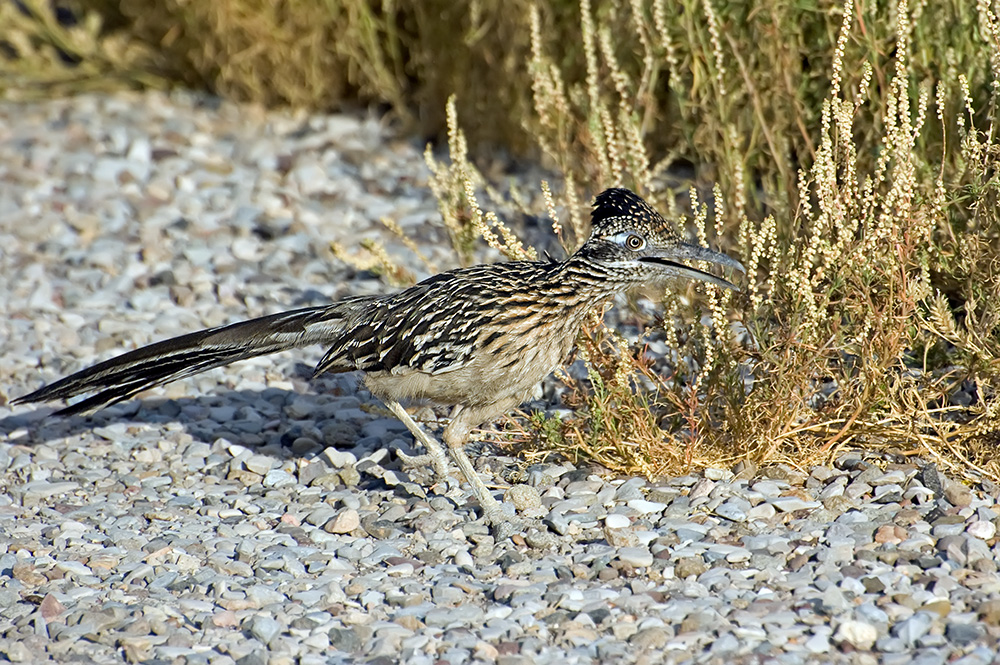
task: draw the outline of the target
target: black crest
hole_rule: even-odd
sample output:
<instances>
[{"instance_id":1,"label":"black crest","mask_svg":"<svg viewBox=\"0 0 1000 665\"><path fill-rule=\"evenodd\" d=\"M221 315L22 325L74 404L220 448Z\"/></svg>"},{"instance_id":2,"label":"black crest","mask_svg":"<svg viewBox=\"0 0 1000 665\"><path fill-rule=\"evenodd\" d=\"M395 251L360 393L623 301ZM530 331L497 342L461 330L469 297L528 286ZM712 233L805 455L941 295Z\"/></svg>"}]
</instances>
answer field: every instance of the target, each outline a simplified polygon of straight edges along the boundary
<instances>
[{"instance_id":1,"label":"black crest","mask_svg":"<svg viewBox=\"0 0 1000 665\"><path fill-rule=\"evenodd\" d=\"M636 193L624 188L612 188L604 191L596 197L592 217L592 231L595 235L606 236L629 230L642 229L647 237L658 235L665 239L676 240L676 236L662 216Z\"/></svg>"},{"instance_id":2,"label":"black crest","mask_svg":"<svg viewBox=\"0 0 1000 665\"><path fill-rule=\"evenodd\" d=\"M648 203L635 193L625 188L609 188L596 197L592 214L592 224L595 228L607 225L608 221L623 218L640 219L651 223L663 219Z\"/></svg>"}]
</instances>

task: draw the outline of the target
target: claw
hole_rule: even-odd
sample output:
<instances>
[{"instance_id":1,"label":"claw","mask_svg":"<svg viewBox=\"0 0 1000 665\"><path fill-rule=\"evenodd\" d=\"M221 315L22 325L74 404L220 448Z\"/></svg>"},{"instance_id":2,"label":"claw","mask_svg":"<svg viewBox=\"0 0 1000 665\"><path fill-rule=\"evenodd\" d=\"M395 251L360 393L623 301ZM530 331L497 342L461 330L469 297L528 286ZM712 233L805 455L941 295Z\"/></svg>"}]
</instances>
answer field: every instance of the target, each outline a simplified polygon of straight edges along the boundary
<instances>
[{"instance_id":1,"label":"claw","mask_svg":"<svg viewBox=\"0 0 1000 665\"><path fill-rule=\"evenodd\" d=\"M538 520L520 517L511 517L501 510L484 512L484 519L492 528L495 540L499 542L519 533L525 535L525 540L533 549L548 550L554 550L558 543L557 537L549 531L545 525Z\"/></svg>"},{"instance_id":2,"label":"claw","mask_svg":"<svg viewBox=\"0 0 1000 665\"><path fill-rule=\"evenodd\" d=\"M428 454L409 455L401 450L397 449L396 454L400 461L403 468L406 469L430 466L433 462L432 457Z\"/></svg>"},{"instance_id":3,"label":"claw","mask_svg":"<svg viewBox=\"0 0 1000 665\"><path fill-rule=\"evenodd\" d=\"M446 460L431 454L409 455L397 449L396 453L403 468L406 469L431 466L439 480L448 477L448 467Z\"/></svg>"}]
</instances>

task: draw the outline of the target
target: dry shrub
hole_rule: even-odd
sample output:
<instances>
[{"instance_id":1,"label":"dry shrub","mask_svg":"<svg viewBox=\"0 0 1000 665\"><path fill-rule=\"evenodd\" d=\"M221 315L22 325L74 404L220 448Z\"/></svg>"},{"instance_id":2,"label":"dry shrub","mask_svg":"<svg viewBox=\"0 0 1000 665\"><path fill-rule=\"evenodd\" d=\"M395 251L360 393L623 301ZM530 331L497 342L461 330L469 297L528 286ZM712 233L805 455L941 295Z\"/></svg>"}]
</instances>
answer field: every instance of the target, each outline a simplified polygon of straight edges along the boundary
<instances>
[{"instance_id":1,"label":"dry shrub","mask_svg":"<svg viewBox=\"0 0 1000 665\"><path fill-rule=\"evenodd\" d=\"M445 103L452 94L474 149L541 147L559 163L576 164L570 171L587 170L606 158L584 147L588 135L606 133L625 111L591 96L598 80L612 93L623 89L633 101L637 134L651 159L650 173L661 181L672 179L662 167L678 161L696 166L704 181L719 181L726 196L746 196L753 218L769 212L789 216L797 204L796 173L814 159L820 118L843 12L840 0L799 3L778 2L724 3L707 0L590 0L582 6L553 0L500 2L435 0L221 0L213 3L184 0L57 0L60 21L51 5L35 1L3 4L14 30L46 45L47 58L20 46L0 66L32 73L0 82L9 95L51 77L66 79L59 92L119 83L177 82L249 102L331 109L359 102L385 105L411 129L442 138L446 130ZM910 30L920 46L910 64L914 81L954 80L958 73L966 74L978 109L989 96L983 83L997 64L982 50L982 38L993 30L979 4L928 0L911 12ZM884 90L892 75L884 55L895 46L894 8L862 2L844 48L850 62L873 61L872 85ZM572 107L588 106L586 124L572 118L561 128L546 127L532 112L546 82L563 85L562 97ZM94 48L78 48L62 35L87 26ZM853 66L843 72L844 85L856 89L863 71ZM747 188L732 168L737 165L755 184ZM873 140L870 126L858 126L859 138ZM548 118L568 117L554 108ZM642 158L631 149L621 156Z\"/></svg>"},{"instance_id":2,"label":"dry shrub","mask_svg":"<svg viewBox=\"0 0 1000 665\"><path fill-rule=\"evenodd\" d=\"M793 193L770 189L768 180L755 182L760 200L795 202L790 215L756 217L745 159L726 116L737 107L727 94L726 63L743 61L722 42L718 16L703 2L703 58L685 64L674 44L663 44L667 62L715 90L719 181L708 204L698 204L699 190L691 189L687 221L703 244L711 216L717 238L737 230L736 248L749 269L748 291L737 301L710 288L702 299L675 292L665 295L664 334L678 354L670 376L652 376L640 351L584 340L590 366L590 386L577 386L576 400L585 416L570 423L535 422L553 449L627 472L676 472L696 466L723 466L739 459L804 466L829 460L848 448L885 451L901 457L920 455L960 472L998 477L1000 466L991 451L998 438L997 382L1000 377L1000 307L994 294L1000 292L1000 213L995 203L1000 189L995 125L1000 46L997 16L985 2L979 5L980 32L962 46L977 51L980 86L973 91L964 72L937 80L929 78L925 62L913 64L911 52L926 53L926 44L915 43L920 14L904 1L896 4L893 49L871 42L869 15L855 16L847 1L829 60L830 93L819 106L820 130L803 136L813 155L795 175ZM616 60L608 33L594 27L589 2L582 0L582 42L588 65L583 81L575 87L545 54L536 14L532 67L540 145L565 174L566 190L557 200L571 210L580 210L578 187L590 181L594 190L620 182L647 191L663 176L660 167L649 167L644 141L649 99L641 93L650 71L631 79ZM757 98L752 99L763 139L788 130L760 112ZM652 22L638 29L644 45L665 21L654 2ZM566 153L571 143L588 156L581 170ZM609 380L625 374L634 380Z\"/></svg>"},{"instance_id":3,"label":"dry shrub","mask_svg":"<svg viewBox=\"0 0 1000 665\"><path fill-rule=\"evenodd\" d=\"M337 99L345 93L346 73L337 61L334 47L335 28L327 6L313 1L273 2L269 0L248 0L213 2L122 0L117 8L139 38L158 47L159 66L173 77L192 87L205 88L228 98L274 105L311 106L319 99Z\"/></svg>"},{"instance_id":4,"label":"dry shrub","mask_svg":"<svg viewBox=\"0 0 1000 665\"><path fill-rule=\"evenodd\" d=\"M39 0L0 3L0 82L0 95L10 98L24 98L45 97L83 91L110 90L126 86L162 87L166 82L152 71L152 50L129 33L108 28L104 15L93 8L83 11L58 3Z\"/></svg>"},{"instance_id":5,"label":"dry shrub","mask_svg":"<svg viewBox=\"0 0 1000 665\"><path fill-rule=\"evenodd\" d=\"M432 134L443 131L445 100L458 89L464 92L459 108L465 117L481 117L483 122L476 135L481 141L518 142L510 130L511 120L529 109L529 98L510 83L525 76L518 72L529 39L522 24L529 2L457 3L446 0L411 2L373 2L369 0L225 0L207 3L181 0L122 0L117 9L136 35L161 51L160 65L175 78L231 98L258 103L324 109L338 108L357 102L384 104L411 130Z\"/></svg>"},{"instance_id":6,"label":"dry shrub","mask_svg":"<svg viewBox=\"0 0 1000 665\"><path fill-rule=\"evenodd\" d=\"M995 96L988 96L982 111L964 73L936 81L910 53L926 51L908 4L896 6L893 43L871 39L870 15L855 16L846 2L826 58L829 94L815 105L796 88L801 113L774 120L777 110L754 85L737 44L722 38L721 16L707 3L671 19L660 6L630 5L633 36L643 47L639 74L630 71L614 32L594 17L600 10L581 0L582 69L563 68L548 53L551 37L541 10L530 11L533 118L525 123L563 183L557 192L542 184L540 196L522 192L518 198L544 208L568 250L585 240L588 194L613 185L627 185L647 195L703 244L721 244L740 256L749 269L744 295L679 283L663 293L663 318L648 334L664 339L674 352L669 369L658 368L642 349L596 322L582 334L578 348L588 367L586 380L563 375L573 418L531 417L534 442L523 429L513 435L532 459L553 453L627 473L665 474L745 460L802 467L827 461L851 447L902 457L917 455L957 471L997 477L999 469L991 452L998 433L997 380L1000 309L991 295L1000 291L997 147L994 134ZM483 210L478 193L499 202L471 161L454 101L447 105L450 163L440 163L427 151L432 184L461 263L470 262L478 237L513 260L531 255L497 217ZM661 115L654 90L665 66L688 98L703 100L693 118L715 113L703 131L719 182L678 194L661 187L672 180L671 156L652 164L653 142ZM748 157L759 151L736 130L740 95L758 122L755 138L786 158L767 178ZM996 17L983 6L982 39L974 44L987 63L997 60ZM795 150L775 141L790 132L789 117L800 130ZM725 64L736 62L746 85L738 91ZM665 37L678 27L688 30L688 48ZM811 111L818 119L816 131L809 132ZM991 68L978 73L1000 81Z\"/></svg>"}]
</instances>

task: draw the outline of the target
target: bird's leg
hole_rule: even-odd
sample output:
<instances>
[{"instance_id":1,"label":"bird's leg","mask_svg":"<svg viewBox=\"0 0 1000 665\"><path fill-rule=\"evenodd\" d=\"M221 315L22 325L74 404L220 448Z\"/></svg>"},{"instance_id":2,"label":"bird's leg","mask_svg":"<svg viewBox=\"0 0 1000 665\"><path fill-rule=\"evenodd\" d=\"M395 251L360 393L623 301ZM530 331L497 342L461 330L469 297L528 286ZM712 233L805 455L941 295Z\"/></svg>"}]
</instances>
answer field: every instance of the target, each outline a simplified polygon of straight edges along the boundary
<instances>
[{"instance_id":1,"label":"bird's leg","mask_svg":"<svg viewBox=\"0 0 1000 665\"><path fill-rule=\"evenodd\" d=\"M497 402L487 410L480 410L458 407L452 415L452 420L445 429L442 437L454 460L469 483L474 496L478 500L483 511L485 521L493 527L493 533L497 542L505 540L516 533L524 534L528 543L535 548L551 550L558 546L558 542L548 531L546 526L537 520L508 514L493 496L474 468L464 449L464 445L468 438L473 426L495 417L497 410L502 412L510 408L510 403Z\"/></svg>"},{"instance_id":2,"label":"bird's leg","mask_svg":"<svg viewBox=\"0 0 1000 665\"><path fill-rule=\"evenodd\" d=\"M474 468L464 449L471 427L463 416L462 409L457 409L443 434L443 438L453 459L469 483L473 494L480 504L486 522L494 527L497 540L502 540L527 527L527 523L520 519L507 514L489 490Z\"/></svg>"},{"instance_id":3,"label":"bird's leg","mask_svg":"<svg viewBox=\"0 0 1000 665\"><path fill-rule=\"evenodd\" d=\"M461 409L457 409L451 422L445 429L444 438L453 459L469 483L473 494L482 508L486 522L494 527L497 540L504 540L518 530L524 530L526 523L519 519L505 513L500 504L492 495L474 468L464 449L471 428L461 416ZM425 464L427 457L440 478L448 476L447 455L437 440L426 432L406 411L401 404L393 400L385 399L385 404L390 410L426 448L429 454L418 456L407 456L396 451L406 465Z\"/></svg>"},{"instance_id":4,"label":"bird's leg","mask_svg":"<svg viewBox=\"0 0 1000 665\"><path fill-rule=\"evenodd\" d=\"M410 456L397 452L403 463L409 466L416 466L430 462L439 479L447 478L448 472L447 455L438 441L424 430L406 411L399 402L386 399L385 403L391 412L400 420L427 451L427 455L415 456Z\"/></svg>"}]
</instances>

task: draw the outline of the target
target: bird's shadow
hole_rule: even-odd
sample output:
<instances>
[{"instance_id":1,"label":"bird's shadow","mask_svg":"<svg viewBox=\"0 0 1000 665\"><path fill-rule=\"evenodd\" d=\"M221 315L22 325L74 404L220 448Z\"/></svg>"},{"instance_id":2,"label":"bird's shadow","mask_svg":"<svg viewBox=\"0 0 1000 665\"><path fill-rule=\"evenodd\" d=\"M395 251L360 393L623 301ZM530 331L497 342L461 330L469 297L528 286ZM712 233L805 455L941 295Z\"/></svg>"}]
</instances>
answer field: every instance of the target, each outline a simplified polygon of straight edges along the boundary
<instances>
[{"instance_id":1,"label":"bird's shadow","mask_svg":"<svg viewBox=\"0 0 1000 665\"><path fill-rule=\"evenodd\" d=\"M368 437L364 431L366 424L384 418L389 420L387 428L398 431L400 439L413 441L403 424L391 416L378 402L359 395L360 405L351 417L342 418L332 415L324 406L321 395L345 396L358 394L359 390L345 390L344 381L332 381L324 376L312 377L312 366L297 362L288 379L305 384L305 390L269 387L262 390L224 390L178 398L154 396L136 398L113 405L91 414L62 416L57 414L61 406L44 405L30 410L0 418L0 441L31 447L91 434L95 437L112 438L119 436L141 442L147 440L139 433L127 433L121 430L122 425L149 425L155 427L177 424L195 441L213 445L221 440L251 448L267 448L267 453L281 459L298 459L312 456L329 447L341 450L353 450ZM317 407L315 413L301 412L293 416L289 407L299 396L312 396Z\"/></svg>"}]
</instances>

